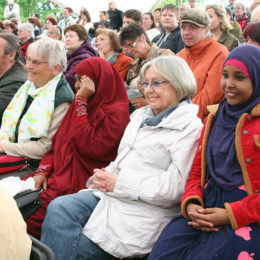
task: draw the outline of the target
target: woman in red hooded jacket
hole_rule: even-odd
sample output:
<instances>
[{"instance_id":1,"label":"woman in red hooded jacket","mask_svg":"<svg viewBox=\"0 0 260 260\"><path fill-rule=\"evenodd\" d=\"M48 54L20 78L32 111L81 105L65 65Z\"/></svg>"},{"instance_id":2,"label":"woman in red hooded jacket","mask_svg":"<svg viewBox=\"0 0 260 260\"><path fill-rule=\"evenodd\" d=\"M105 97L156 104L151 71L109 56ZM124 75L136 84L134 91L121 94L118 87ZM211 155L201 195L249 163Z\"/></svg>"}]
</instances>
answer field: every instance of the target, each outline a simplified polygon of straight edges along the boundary
<instances>
[{"instance_id":1,"label":"woman in red hooded jacket","mask_svg":"<svg viewBox=\"0 0 260 260\"><path fill-rule=\"evenodd\" d=\"M43 222L48 204L55 198L62 195L74 193L81 189L85 188L87 179L91 176L94 168L102 168L108 165L110 161L114 160L117 153L117 149L125 128L129 120L128 104L128 100L123 81L117 71L106 61L100 58L90 58L84 60L78 64L74 71L76 78L76 87L77 93L71 106L64 118L56 134L53 139L52 148L45 154L36 171L28 176L34 178L36 188L43 186L44 191L40 196L43 203L41 207L27 220L28 232L36 237L40 236L42 222Z\"/></svg>"}]
</instances>

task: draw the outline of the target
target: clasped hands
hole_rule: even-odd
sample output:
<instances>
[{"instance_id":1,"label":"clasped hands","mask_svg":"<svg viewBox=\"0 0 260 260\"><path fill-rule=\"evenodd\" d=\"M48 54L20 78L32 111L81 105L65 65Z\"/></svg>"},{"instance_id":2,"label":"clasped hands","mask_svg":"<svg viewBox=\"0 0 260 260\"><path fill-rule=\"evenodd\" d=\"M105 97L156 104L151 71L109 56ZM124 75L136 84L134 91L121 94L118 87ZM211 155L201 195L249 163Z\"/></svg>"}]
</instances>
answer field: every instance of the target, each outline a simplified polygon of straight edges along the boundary
<instances>
[{"instance_id":1,"label":"clasped hands","mask_svg":"<svg viewBox=\"0 0 260 260\"><path fill-rule=\"evenodd\" d=\"M115 187L115 186L118 176L117 174L113 174L109 172L108 172L103 168L101 169L94 169L94 173L93 176L90 177L90 181L91 183L89 187L93 189L98 189L103 192L113 192Z\"/></svg>"},{"instance_id":2,"label":"clasped hands","mask_svg":"<svg viewBox=\"0 0 260 260\"><path fill-rule=\"evenodd\" d=\"M187 223L191 226L198 230L209 232L215 231L215 232L220 230L221 226L230 224L229 218L225 209L221 208L206 208L206 209L199 205L193 203L189 203L186 209L187 213L191 219L192 220Z\"/></svg>"}]
</instances>

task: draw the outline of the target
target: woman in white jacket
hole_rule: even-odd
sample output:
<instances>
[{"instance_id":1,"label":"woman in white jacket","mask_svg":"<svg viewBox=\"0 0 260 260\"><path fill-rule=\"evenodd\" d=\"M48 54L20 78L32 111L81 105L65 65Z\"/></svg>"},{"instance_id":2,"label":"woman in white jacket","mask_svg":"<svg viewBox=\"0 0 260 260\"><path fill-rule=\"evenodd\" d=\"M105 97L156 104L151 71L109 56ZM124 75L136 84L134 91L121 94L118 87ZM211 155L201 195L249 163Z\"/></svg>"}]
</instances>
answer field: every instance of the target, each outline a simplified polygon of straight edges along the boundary
<instances>
[{"instance_id":1,"label":"woman in white jacket","mask_svg":"<svg viewBox=\"0 0 260 260\"><path fill-rule=\"evenodd\" d=\"M196 82L192 73L188 66L182 59L172 56L161 56L144 65L141 72L142 84L145 97L149 105L139 109L134 112L122 138L116 159L105 169L95 169L92 178L91 189L78 193L57 198L49 206L42 230L42 241L51 247L54 251L57 259L109 259L142 256L149 253L164 227L180 210L180 203L186 180L189 174L202 126L201 120L197 117L198 107L190 102L196 91Z\"/></svg>"}]
</instances>

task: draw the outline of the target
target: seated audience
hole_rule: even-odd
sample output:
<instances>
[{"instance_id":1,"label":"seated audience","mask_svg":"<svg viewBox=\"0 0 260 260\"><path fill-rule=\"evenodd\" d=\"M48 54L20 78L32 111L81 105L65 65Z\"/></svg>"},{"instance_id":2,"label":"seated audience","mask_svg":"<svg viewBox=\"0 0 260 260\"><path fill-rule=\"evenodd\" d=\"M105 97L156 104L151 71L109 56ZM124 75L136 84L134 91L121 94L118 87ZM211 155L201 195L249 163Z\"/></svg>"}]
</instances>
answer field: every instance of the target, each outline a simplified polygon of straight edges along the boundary
<instances>
[{"instance_id":1,"label":"seated audience","mask_svg":"<svg viewBox=\"0 0 260 260\"><path fill-rule=\"evenodd\" d=\"M8 20L7 19L4 23L4 29L6 33L9 33L17 35L16 32L17 28L15 24Z\"/></svg>"},{"instance_id":2,"label":"seated audience","mask_svg":"<svg viewBox=\"0 0 260 260\"><path fill-rule=\"evenodd\" d=\"M130 67L127 74L126 82L128 85L128 97L130 101L131 105L130 109L131 113L133 110L147 105L147 103L143 95L143 91L141 85L141 80L139 74L141 67L147 62L158 56L163 55L175 55L169 50L165 49L161 49L154 44L150 43L150 42L143 28L138 24L136 23L132 23L122 29L119 38L121 46L123 46L124 50L128 52L134 59L130 64Z\"/></svg>"},{"instance_id":3,"label":"seated audience","mask_svg":"<svg viewBox=\"0 0 260 260\"><path fill-rule=\"evenodd\" d=\"M33 41L34 35L34 30L33 26L29 23L25 23L18 26L18 37L20 41L20 48L22 56L22 57L25 63L25 59L27 55L27 51L28 47L34 40Z\"/></svg>"},{"instance_id":4,"label":"seated audience","mask_svg":"<svg viewBox=\"0 0 260 260\"><path fill-rule=\"evenodd\" d=\"M205 11L196 8L192 8L185 11L182 16L180 21L181 25L181 32L183 40L185 44L185 48L177 54L177 55L185 60L188 64L193 72L197 82L197 91L195 96L192 100L193 103L199 105L199 111L198 115L203 121L208 113L207 106L213 104L218 104L223 99L224 95L223 91L219 85L221 78L221 67L228 53L226 47L219 43L212 37L210 35L210 18Z\"/></svg>"},{"instance_id":5,"label":"seated audience","mask_svg":"<svg viewBox=\"0 0 260 260\"><path fill-rule=\"evenodd\" d=\"M26 22L31 24L33 26L34 30L34 38L36 38L41 34L41 30L36 24L35 18L28 18Z\"/></svg>"},{"instance_id":6,"label":"seated audience","mask_svg":"<svg viewBox=\"0 0 260 260\"><path fill-rule=\"evenodd\" d=\"M206 7L206 11L208 14L211 20L210 29L213 35L213 36L217 41L218 42L222 44L230 51L239 45L239 41L236 37L229 33L229 30L233 28L229 22L227 15L226 17L226 12L224 8L220 5L213 4L215 5L209 5Z\"/></svg>"},{"instance_id":7,"label":"seated audience","mask_svg":"<svg viewBox=\"0 0 260 260\"><path fill-rule=\"evenodd\" d=\"M158 28L156 28L154 17L152 13L150 12L148 12L143 14L143 22L142 26L146 32L147 35L150 41L152 41L154 37L160 34L160 32Z\"/></svg>"},{"instance_id":8,"label":"seated audience","mask_svg":"<svg viewBox=\"0 0 260 260\"><path fill-rule=\"evenodd\" d=\"M76 22L72 17L71 15L73 12L72 8L68 7L67 7L63 9L63 16L64 18L60 21L58 25L60 26L63 31L68 27L76 23Z\"/></svg>"},{"instance_id":9,"label":"seated audience","mask_svg":"<svg viewBox=\"0 0 260 260\"><path fill-rule=\"evenodd\" d=\"M43 187L45 191L40 195L43 205L27 220L28 232L39 238L41 231L41 227L48 204L55 198L62 195L74 193L86 187L86 181L92 174L94 168L101 168L107 166L109 162L115 159L119 143L129 119L128 105L128 101L124 85L117 71L106 61L100 58L94 58L86 59L77 65L74 71L77 79L75 86L77 93L75 98L69 110L63 120L53 140L53 144L51 148L45 155L41 161L39 166L35 173L31 174L36 182L35 187L38 188Z\"/></svg>"},{"instance_id":10,"label":"seated audience","mask_svg":"<svg viewBox=\"0 0 260 260\"><path fill-rule=\"evenodd\" d=\"M68 59L67 66L65 73L66 80L67 80L74 92L75 92L75 87L74 87L76 79L75 78L73 73L75 68L78 63L84 59L96 56L96 52L88 41L89 37L87 32L85 28L83 26L76 24L73 25L68 27L64 30L65 44L65 46L68 52L67 59Z\"/></svg>"},{"instance_id":11,"label":"seated audience","mask_svg":"<svg viewBox=\"0 0 260 260\"><path fill-rule=\"evenodd\" d=\"M116 69L119 73L123 81L124 80L125 80L127 73L129 69L130 63L133 59L129 57L124 53L120 44L118 35L114 31L107 29L98 29L96 32L96 36L95 40L97 49L100 57L105 59L111 63Z\"/></svg>"},{"instance_id":12,"label":"seated audience","mask_svg":"<svg viewBox=\"0 0 260 260\"><path fill-rule=\"evenodd\" d=\"M1 63L0 70L0 127L2 122L2 116L6 108L12 99L14 95L17 91L23 84L26 81L27 77L24 64L19 59L21 54L19 46L19 42L17 37L11 34L4 33L0 33L0 59Z\"/></svg>"},{"instance_id":13,"label":"seated audience","mask_svg":"<svg viewBox=\"0 0 260 260\"><path fill-rule=\"evenodd\" d=\"M256 46L260 47L260 22L255 22L257 23L249 23L246 27L243 33L245 39L247 44L255 45Z\"/></svg>"},{"instance_id":14,"label":"seated audience","mask_svg":"<svg viewBox=\"0 0 260 260\"><path fill-rule=\"evenodd\" d=\"M53 18L51 17L47 17L45 21L45 25L42 35L44 36L48 36L48 31L51 26L53 26L57 25L57 21Z\"/></svg>"},{"instance_id":15,"label":"seated audience","mask_svg":"<svg viewBox=\"0 0 260 260\"><path fill-rule=\"evenodd\" d=\"M81 7L80 10L79 15L76 20L76 24L80 24L82 16L82 12L84 11L88 11L87 10L85 7Z\"/></svg>"},{"instance_id":16,"label":"seated audience","mask_svg":"<svg viewBox=\"0 0 260 260\"><path fill-rule=\"evenodd\" d=\"M175 53L176 54L177 53L184 48L184 44L183 40L181 36L180 28L178 22L179 14L179 10L177 6L173 4L167 4L169 5L165 5L162 9L161 21L164 29L164 32L154 38L153 41L158 47L162 48L169 49Z\"/></svg>"},{"instance_id":17,"label":"seated audience","mask_svg":"<svg viewBox=\"0 0 260 260\"><path fill-rule=\"evenodd\" d=\"M235 36L240 41L242 35L242 31L240 25L235 21L233 21L233 15L231 9L226 7L225 10L226 8L226 14L228 18L230 23L233 28L229 30L229 33Z\"/></svg>"},{"instance_id":18,"label":"seated audience","mask_svg":"<svg viewBox=\"0 0 260 260\"><path fill-rule=\"evenodd\" d=\"M91 23L91 18L89 13L86 9L86 11L82 11L81 15L81 19L79 23L81 25L85 28L88 33L89 30L93 25L92 21Z\"/></svg>"},{"instance_id":19,"label":"seated audience","mask_svg":"<svg viewBox=\"0 0 260 260\"><path fill-rule=\"evenodd\" d=\"M29 46L26 61L26 66L28 79L18 90L3 114L2 123L0 131L0 153L6 153L7 155L30 158L36 160L30 160L30 166L23 171L18 172L21 176L38 165L38 160L42 158L46 151L50 149L53 136L57 130L73 99L74 94L62 74L66 66L66 55L63 45L59 42L48 38L44 38L37 41Z\"/></svg>"},{"instance_id":20,"label":"seated audience","mask_svg":"<svg viewBox=\"0 0 260 260\"><path fill-rule=\"evenodd\" d=\"M142 25L143 21L142 17L142 13L138 10L134 9L129 9L123 13L123 27L124 27L131 23L136 23L140 25Z\"/></svg>"},{"instance_id":21,"label":"seated audience","mask_svg":"<svg viewBox=\"0 0 260 260\"><path fill-rule=\"evenodd\" d=\"M221 85L225 94L225 98L217 109L212 109L201 136L199 145L190 175L186 185L182 200L182 215L177 216L166 226L148 259L153 260L169 260L176 259L180 260L193 259L260 259L260 250L259 246L260 230L259 224L260 218L259 171L260 163L259 159L260 105L260 83L259 79L260 63L260 47L245 45L236 48L229 54L224 64Z\"/></svg>"},{"instance_id":22,"label":"seated audience","mask_svg":"<svg viewBox=\"0 0 260 260\"><path fill-rule=\"evenodd\" d=\"M50 26L50 28L48 30L48 37L56 40L62 41L62 35L63 37L62 30L58 25L52 25L54 26Z\"/></svg>"},{"instance_id":23,"label":"seated audience","mask_svg":"<svg viewBox=\"0 0 260 260\"><path fill-rule=\"evenodd\" d=\"M94 38L95 36L95 32L97 28L101 28L98 26L101 24L105 26L104 28L110 28L110 25L108 19L107 12L105 11L100 11L99 13L99 17L100 21L98 22L93 23L93 26L89 29L88 34L89 32L90 37ZM94 40L93 38L93 40L92 43Z\"/></svg>"},{"instance_id":24,"label":"seated audience","mask_svg":"<svg viewBox=\"0 0 260 260\"><path fill-rule=\"evenodd\" d=\"M27 234L26 225L14 199L10 195L0 184L0 210L1 214L0 229L0 259L5 260L13 260L17 259L22 260L26 260L30 259L31 250L32 242Z\"/></svg>"},{"instance_id":25,"label":"seated audience","mask_svg":"<svg viewBox=\"0 0 260 260\"><path fill-rule=\"evenodd\" d=\"M94 169L94 173L90 183L90 189L74 194L57 198L49 205L43 226L41 240L54 250L57 260L74 259L106 259L140 257L149 253L162 230L167 224L180 210L179 205L187 177L191 167L202 125L197 115L198 107L190 102L190 98L195 94L196 82L192 72L184 61L177 57L159 57L144 65L141 72L142 84L149 105L134 112L122 138L119 148L117 158L104 169Z\"/></svg>"},{"instance_id":26,"label":"seated audience","mask_svg":"<svg viewBox=\"0 0 260 260\"><path fill-rule=\"evenodd\" d=\"M16 26L15 33L15 35L18 35L18 20L14 18L11 18L10 21L11 22Z\"/></svg>"},{"instance_id":27,"label":"seated audience","mask_svg":"<svg viewBox=\"0 0 260 260\"><path fill-rule=\"evenodd\" d=\"M240 1L235 1L234 6L234 17L235 21L239 23L240 26L242 31L244 30L246 26L249 21L246 11L244 3Z\"/></svg>"}]
</instances>

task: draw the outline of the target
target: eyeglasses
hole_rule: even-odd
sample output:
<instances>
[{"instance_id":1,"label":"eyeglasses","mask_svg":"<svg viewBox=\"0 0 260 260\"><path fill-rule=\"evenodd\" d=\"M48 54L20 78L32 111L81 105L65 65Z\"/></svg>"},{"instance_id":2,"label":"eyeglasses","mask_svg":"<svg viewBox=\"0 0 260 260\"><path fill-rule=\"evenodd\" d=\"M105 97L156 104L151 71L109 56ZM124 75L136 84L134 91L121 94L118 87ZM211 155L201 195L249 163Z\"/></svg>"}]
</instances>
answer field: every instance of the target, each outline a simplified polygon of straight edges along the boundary
<instances>
[{"instance_id":1,"label":"eyeglasses","mask_svg":"<svg viewBox=\"0 0 260 260\"><path fill-rule=\"evenodd\" d=\"M124 50L128 50L130 48L134 48L139 40L140 39L140 35L133 43L128 45L128 46L123 48Z\"/></svg>"},{"instance_id":2,"label":"eyeglasses","mask_svg":"<svg viewBox=\"0 0 260 260\"><path fill-rule=\"evenodd\" d=\"M34 66L37 67L41 64L48 63L50 62L42 62L38 60L32 60L31 58L27 57L25 57L25 60L26 64L30 63Z\"/></svg>"},{"instance_id":3,"label":"eyeglasses","mask_svg":"<svg viewBox=\"0 0 260 260\"><path fill-rule=\"evenodd\" d=\"M158 88L162 86L162 84L169 83L169 81L160 81L156 80L158 81L147 82L147 81L142 82L141 85L143 89L146 89L149 85L154 89Z\"/></svg>"}]
</instances>

